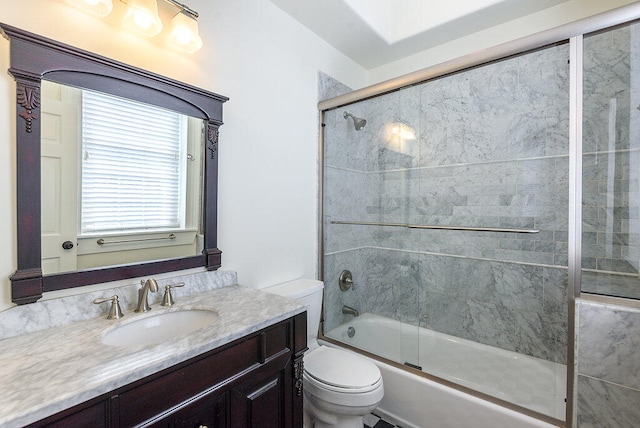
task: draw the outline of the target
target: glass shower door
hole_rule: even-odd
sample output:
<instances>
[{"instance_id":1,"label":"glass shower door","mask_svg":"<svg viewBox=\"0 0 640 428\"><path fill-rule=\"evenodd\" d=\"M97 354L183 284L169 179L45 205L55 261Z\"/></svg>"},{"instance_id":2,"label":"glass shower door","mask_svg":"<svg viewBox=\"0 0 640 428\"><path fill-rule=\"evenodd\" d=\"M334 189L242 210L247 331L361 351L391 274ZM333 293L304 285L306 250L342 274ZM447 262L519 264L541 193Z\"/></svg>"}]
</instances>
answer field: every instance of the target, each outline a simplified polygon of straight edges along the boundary
<instances>
[{"instance_id":1,"label":"glass shower door","mask_svg":"<svg viewBox=\"0 0 640 428\"><path fill-rule=\"evenodd\" d=\"M409 202L415 195L419 177L414 169L417 152L417 132L411 122L411 117L417 118L414 99L419 92L415 91L400 91L324 113L324 154L323 211L324 245L323 276L325 284L324 331L327 336L402 364L407 363L413 367L420 366L418 335L421 308L424 302L420 294L420 260L405 251L388 251L389 248L409 249L411 231L402 225L409 223L411 210ZM342 290L338 285L339 277L348 270L353 278L353 286L348 290ZM379 347L382 342L394 344L390 346ZM358 317L353 316L353 309L358 310Z\"/></svg>"},{"instance_id":2,"label":"glass shower door","mask_svg":"<svg viewBox=\"0 0 640 428\"><path fill-rule=\"evenodd\" d=\"M582 278L581 288L583 292L640 299L640 280L638 276L640 269L640 81L637 77L640 73L640 24L636 23L584 36L583 102L583 190L582 233Z\"/></svg>"},{"instance_id":3,"label":"glass shower door","mask_svg":"<svg viewBox=\"0 0 640 428\"><path fill-rule=\"evenodd\" d=\"M567 347L568 221L569 179L569 45L561 44L514 56L324 112L324 226L325 335L368 352L490 396L559 419L564 419ZM335 282L344 269L353 273L354 286L343 292ZM357 318L349 308L359 310Z\"/></svg>"}]
</instances>

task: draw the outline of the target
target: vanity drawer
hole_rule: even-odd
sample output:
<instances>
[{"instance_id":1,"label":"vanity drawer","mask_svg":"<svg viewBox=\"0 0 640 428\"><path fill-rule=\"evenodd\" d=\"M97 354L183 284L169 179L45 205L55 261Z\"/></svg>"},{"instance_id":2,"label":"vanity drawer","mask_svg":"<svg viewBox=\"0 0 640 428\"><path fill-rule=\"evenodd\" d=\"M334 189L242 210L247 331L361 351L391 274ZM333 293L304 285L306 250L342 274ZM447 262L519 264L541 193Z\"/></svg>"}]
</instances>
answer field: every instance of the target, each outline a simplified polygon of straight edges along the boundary
<instances>
[{"instance_id":1,"label":"vanity drawer","mask_svg":"<svg viewBox=\"0 0 640 428\"><path fill-rule=\"evenodd\" d=\"M261 335L261 340L263 343L262 350L261 363L268 359L283 352L288 352L291 350L289 329L292 326L288 323L284 324L279 324L264 331Z\"/></svg>"},{"instance_id":2,"label":"vanity drawer","mask_svg":"<svg viewBox=\"0 0 640 428\"><path fill-rule=\"evenodd\" d=\"M157 416L169 409L182 403L196 395L208 390L214 390L221 387L232 378L249 370L260 367L259 360L260 336L253 336L231 347L221 350L190 363L154 379L146 382L142 381L134 383L131 389L118 394L119 420L121 427L134 426Z\"/></svg>"},{"instance_id":3,"label":"vanity drawer","mask_svg":"<svg viewBox=\"0 0 640 428\"><path fill-rule=\"evenodd\" d=\"M108 401L102 401L81 409L81 406L70 409L38 423L29 426L29 427L48 428L66 428L70 427L79 428L93 428L108 427L109 422L107 418L108 416Z\"/></svg>"}]
</instances>

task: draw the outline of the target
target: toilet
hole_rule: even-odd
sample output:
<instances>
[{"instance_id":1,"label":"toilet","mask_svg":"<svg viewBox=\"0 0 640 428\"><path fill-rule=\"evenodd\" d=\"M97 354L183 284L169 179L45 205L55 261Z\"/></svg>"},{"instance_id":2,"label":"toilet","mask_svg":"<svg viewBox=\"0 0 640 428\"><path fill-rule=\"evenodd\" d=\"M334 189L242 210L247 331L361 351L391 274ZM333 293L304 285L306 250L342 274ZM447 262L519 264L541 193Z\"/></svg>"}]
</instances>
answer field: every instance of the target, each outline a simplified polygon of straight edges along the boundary
<instances>
[{"instance_id":1,"label":"toilet","mask_svg":"<svg viewBox=\"0 0 640 428\"><path fill-rule=\"evenodd\" d=\"M307 314L307 338L309 350L305 353L303 377L304 387L304 428L313 428L337 427L342 428L363 428L363 417L375 409L383 398L384 392L382 377L378 367L370 361L355 353L318 344L317 339L322 304L323 284L320 280L299 279L261 289L263 291L297 300L302 304L308 305Z\"/></svg>"}]
</instances>

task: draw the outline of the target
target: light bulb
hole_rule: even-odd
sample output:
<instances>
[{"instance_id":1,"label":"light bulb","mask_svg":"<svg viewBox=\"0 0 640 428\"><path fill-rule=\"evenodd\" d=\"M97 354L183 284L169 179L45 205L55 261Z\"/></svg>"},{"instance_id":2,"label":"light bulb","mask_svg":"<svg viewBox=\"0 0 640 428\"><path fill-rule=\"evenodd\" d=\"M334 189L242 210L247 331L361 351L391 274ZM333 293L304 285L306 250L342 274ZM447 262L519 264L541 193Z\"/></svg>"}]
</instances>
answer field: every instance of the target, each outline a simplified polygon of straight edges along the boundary
<instances>
[{"instance_id":1,"label":"light bulb","mask_svg":"<svg viewBox=\"0 0 640 428\"><path fill-rule=\"evenodd\" d=\"M169 36L168 43L177 49L191 53L195 52L202 47L202 41L198 33L198 26L197 21L194 17L182 12L173 17L171 24L171 30Z\"/></svg>"},{"instance_id":2,"label":"light bulb","mask_svg":"<svg viewBox=\"0 0 640 428\"><path fill-rule=\"evenodd\" d=\"M193 39L193 34L188 28L181 26L177 28L176 28L173 33L176 40L179 44L186 45L190 43Z\"/></svg>"},{"instance_id":3,"label":"light bulb","mask_svg":"<svg viewBox=\"0 0 640 428\"><path fill-rule=\"evenodd\" d=\"M123 17L122 25L131 30L142 34L148 37L153 37L161 31L162 27L162 23L158 15L158 12L156 0L129 0L130 6Z\"/></svg>"},{"instance_id":4,"label":"light bulb","mask_svg":"<svg viewBox=\"0 0 640 428\"><path fill-rule=\"evenodd\" d=\"M153 18L146 10L136 9L132 12L133 16L133 20L135 24L139 27L144 30L148 30L151 26L153 22Z\"/></svg>"}]
</instances>

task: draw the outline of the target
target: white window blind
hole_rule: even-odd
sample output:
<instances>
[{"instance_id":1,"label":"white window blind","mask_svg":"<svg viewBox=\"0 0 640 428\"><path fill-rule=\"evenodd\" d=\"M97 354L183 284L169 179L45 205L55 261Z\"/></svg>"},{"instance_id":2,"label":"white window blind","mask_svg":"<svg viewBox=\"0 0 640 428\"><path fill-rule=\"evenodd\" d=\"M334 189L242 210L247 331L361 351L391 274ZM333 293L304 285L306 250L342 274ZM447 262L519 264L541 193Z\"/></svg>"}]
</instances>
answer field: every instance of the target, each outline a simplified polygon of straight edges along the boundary
<instances>
[{"instance_id":1,"label":"white window blind","mask_svg":"<svg viewBox=\"0 0 640 428\"><path fill-rule=\"evenodd\" d=\"M185 158L186 146L186 117L177 113L128 100L83 90L82 113L82 147L81 233L136 231L184 227L184 173L181 164Z\"/></svg>"}]
</instances>

